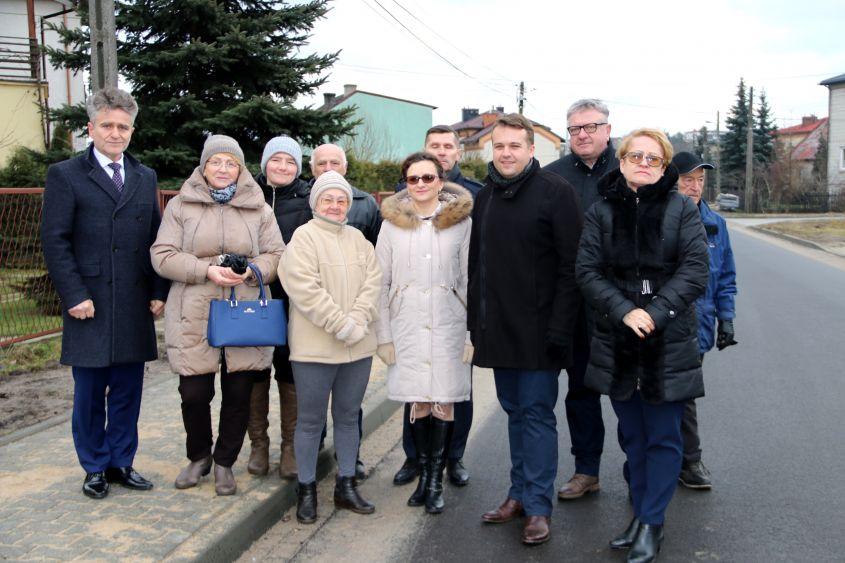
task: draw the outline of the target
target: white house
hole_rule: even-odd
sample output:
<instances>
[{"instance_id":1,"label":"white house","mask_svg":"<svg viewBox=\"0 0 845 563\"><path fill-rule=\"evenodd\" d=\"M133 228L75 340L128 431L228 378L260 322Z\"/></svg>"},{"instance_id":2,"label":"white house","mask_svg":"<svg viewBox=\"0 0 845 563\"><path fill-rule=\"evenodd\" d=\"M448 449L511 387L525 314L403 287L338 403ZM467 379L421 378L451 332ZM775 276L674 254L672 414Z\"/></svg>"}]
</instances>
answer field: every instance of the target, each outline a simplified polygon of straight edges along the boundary
<instances>
[{"instance_id":1,"label":"white house","mask_svg":"<svg viewBox=\"0 0 845 563\"><path fill-rule=\"evenodd\" d=\"M0 166L4 163L13 149L19 145L41 150L49 143L52 134L51 127L44 118L42 110L59 107L65 104L76 104L85 99L86 91L82 75L63 69L53 69L49 60L38 51L43 44L61 48L58 35L47 28L48 23L64 23L69 27L79 27L79 17L72 2L64 0L0 0ZM76 148L82 148L86 143L84 139L73 138Z\"/></svg>"},{"instance_id":2,"label":"white house","mask_svg":"<svg viewBox=\"0 0 845 563\"><path fill-rule=\"evenodd\" d=\"M479 114L477 109L463 109L463 121L452 125L460 137L465 157L478 157L485 161L491 161L493 157L492 144L492 130L497 119L504 114L503 108L499 107L493 110ZM560 158L563 139L552 131L548 127L531 120L535 130L535 157L542 167Z\"/></svg>"},{"instance_id":3,"label":"white house","mask_svg":"<svg viewBox=\"0 0 845 563\"><path fill-rule=\"evenodd\" d=\"M845 73L823 81L821 85L828 87L829 93L828 150L828 193L833 194L845 192Z\"/></svg>"}]
</instances>

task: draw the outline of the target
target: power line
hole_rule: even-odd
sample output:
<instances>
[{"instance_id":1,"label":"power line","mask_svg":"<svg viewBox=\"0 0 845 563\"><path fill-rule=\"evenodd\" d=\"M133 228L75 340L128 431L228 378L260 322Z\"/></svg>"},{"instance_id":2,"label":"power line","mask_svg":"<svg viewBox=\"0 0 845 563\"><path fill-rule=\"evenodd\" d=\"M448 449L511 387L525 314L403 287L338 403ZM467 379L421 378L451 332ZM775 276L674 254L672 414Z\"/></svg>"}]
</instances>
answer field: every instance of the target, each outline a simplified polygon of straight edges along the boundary
<instances>
[{"instance_id":1,"label":"power line","mask_svg":"<svg viewBox=\"0 0 845 563\"><path fill-rule=\"evenodd\" d=\"M438 31L427 24L396 0L391 1L398 6L414 19L420 23L425 27L460 53L470 60L483 67L493 72L509 82L516 82L498 71L478 61L459 47L453 43L446 37L442 36Z\"/></svg>"},{"instance_id":2,"label":"power line","mask_svg":"<svg viewBox=\"0 0 845 563\"><path fill-rule=\"evenodd\" d=\"M372 0L376 4L412 36L416 39L425 47L439 58L445 62L450 66L468 78L473 79L475 78L473 77L448 59L428 44L388 10L384 6L379 0Z\"/></svg>"},{"instance_id":3,"label":"power line","mask_svg":"<svg viewBox=\"0 0 845 563\"><path fill-rule=\"evenodd\" d=\"M465 71L457 65L440 53L434 48L427 43L400 20L378 0L371 0L377 5L389 16L413 37L419 41L422 45L465 77L475 81L492 91L505 96L510 95L485 83L480 79L476 78Z\"/></svg>"}]
</instances>

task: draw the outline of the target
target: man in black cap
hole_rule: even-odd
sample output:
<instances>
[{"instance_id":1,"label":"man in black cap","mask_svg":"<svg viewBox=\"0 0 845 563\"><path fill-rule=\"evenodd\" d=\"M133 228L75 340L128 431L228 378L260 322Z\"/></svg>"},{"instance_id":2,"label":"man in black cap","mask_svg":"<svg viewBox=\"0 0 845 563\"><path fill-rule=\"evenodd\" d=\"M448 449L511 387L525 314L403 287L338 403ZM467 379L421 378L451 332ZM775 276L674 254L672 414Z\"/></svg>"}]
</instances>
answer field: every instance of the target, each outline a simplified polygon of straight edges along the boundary
<instances>
[{"instance_id":1,"label":"man in black cap","mask_svg":"<svg viewBox=\"0 0 845 563\"><path fill-rule=\"evenodd\" d=\"M709 251L710 275L706 293L696 301L696 308L699 324L698 336L701 359L715 344L720 351L729 346L736 344L733 320L735 316L736 274L733 255L726 223L722 217L711 210L705 201L701 200L706 178L705 170L716 168L711 164L703 162L697 155L687 152L680 152L675 155L672 161L679 171L678 190L697 204L707 234ZM682 470L679 477L680 484L692 489L709 490L711 486L710 473L702 462L695 401L690 399L686 405L682 425L684 448ZM718 320L718 331L713 330Z\"/></svg>"}]
</instances>

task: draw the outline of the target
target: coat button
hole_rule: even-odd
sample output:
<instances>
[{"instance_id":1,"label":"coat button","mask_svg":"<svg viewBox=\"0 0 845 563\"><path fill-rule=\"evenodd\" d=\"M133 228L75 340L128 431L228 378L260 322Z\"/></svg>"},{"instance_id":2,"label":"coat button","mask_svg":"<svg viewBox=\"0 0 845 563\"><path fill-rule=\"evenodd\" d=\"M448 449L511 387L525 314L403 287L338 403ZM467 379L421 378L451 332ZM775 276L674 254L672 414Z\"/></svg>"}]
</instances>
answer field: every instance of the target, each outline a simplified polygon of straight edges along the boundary
<instances>
[{"instance_id":1,"label":"coat button","mask_svg":"<svg viewBox=\"0 0 845 563\"><path fill-rule=\"evenodd\" d=\"M671 318L675 318L676 316L676 312L674 310L670 310L668 314L669 317Z\"/></svg>"},{"instance_id":2,"label":"coat button","mask_svg":"<svg viewBox=\"0 0 845 563\"><path fill-rule=\"evenodd\" d=\"M115 245L112 249L113 252L117 252L118 250L118 249Z\"/></svg>"}]
</instances>

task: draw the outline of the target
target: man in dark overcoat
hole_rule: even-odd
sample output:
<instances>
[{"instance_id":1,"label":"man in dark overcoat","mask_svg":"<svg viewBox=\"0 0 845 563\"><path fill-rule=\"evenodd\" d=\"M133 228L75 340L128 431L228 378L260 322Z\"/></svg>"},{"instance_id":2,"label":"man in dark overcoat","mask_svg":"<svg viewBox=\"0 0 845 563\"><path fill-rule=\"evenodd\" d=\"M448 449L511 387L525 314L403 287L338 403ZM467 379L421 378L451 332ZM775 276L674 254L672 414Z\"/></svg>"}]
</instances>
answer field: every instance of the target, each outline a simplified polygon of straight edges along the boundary
<instances>
[{"instance_id":1,"label":"man in dark overcoat","mask_svg":"<svg viewBox=\"0 0 845 563\"><path fill-rule=\"evenodd\" d=\"M459 164L463 153L457 132L449 125L435 125L428 130L424 142L423 151L437 158L443 168L447 180L468 189L474 200L484 185L462 175ZM464 486L468 484L470 476L463 464L463 457L472 423L473 413L473 402L471 397L468 401L459 402L454 404L454 422L447 448L447 472L451 483L456 486ZM406 456L405 462L394 477L394 485L404 485L415 480L419 473L416 449L413 442L410 420L410 404L406 402L403 429L403 446ZM407 188L404 180L396 186L396 191Z\"/></svg>"},{"instance_id":2,"label":"man in dark overcoat","mask_svg":"<svg viewBox=\"0 0 845 563\"><path fill-rule=\"evenodd\" d=\"M484 522L501 523L526 515L522 536L523 544L538 544L548 540L557 465L557 433L554 409L557 400L559 371L571 364L574 326L581 299L575 279L575 264L583 218L574 188L556 174L541 169L534 155L534 130L531 122L518 113L500 116L492 132L493 160L488 166L488 177L475 202L469 254L468 325L475 351L473 365L493 368L497 397L507 415L511 463L511 485L505 503L482 516Z\"/></svg>"},{"instance_id":3,"label":"man in dark overcoat","mask_svg":"<svg viewBox=\"0 0 845 563\"><path fill-rule=\"evenodd\" d=\"M115 88L105 88L87 99L88 132L93 142L83 154L49 167L45 186L41 233L46 265L63 305L63 333L61 363L72 366L74 385L72 431L78 459L86 473L83 494L96 499L107 497L110 481L131 489L148 490L154 485L132 468L138 444L137 422L139 417L145 363L158 357L153 319L162 313L169 283L157 276L151 267L149 249L155 238L160 222L156 173L126 153L139 107L130 94Z\"/></svg>"},{"instance_id":4,"label":"man in dark overcoat","mask_svg":"<svg viewBox=\"0 0 845 563\"><path fill-rule=\"evenodd\" d=\"M574 457L575 472L569 480L557 493L560 500L572 500L600 490L599 471L605 436L600 394L584 385L584 378L589 361L592 312L584 301L578 317L573 344L573 364L567 369L568 379L568 391L565 398L565 408L571 441L571 453ZM548 165L544 169L559 175L572 185L578 196L585 214L593 204L601 199L598 190L599 179L608 172L618 169L619 163L610 140L611 127L608 107L599 99L582 99L573 103L567 110L567 129L570 140L570 153Z\"/></svg>"}]
</instances>

